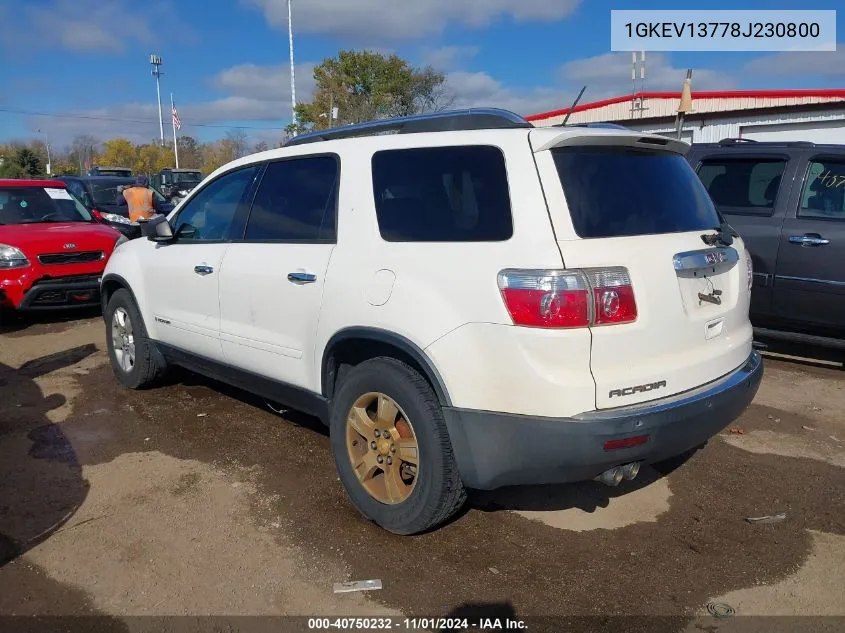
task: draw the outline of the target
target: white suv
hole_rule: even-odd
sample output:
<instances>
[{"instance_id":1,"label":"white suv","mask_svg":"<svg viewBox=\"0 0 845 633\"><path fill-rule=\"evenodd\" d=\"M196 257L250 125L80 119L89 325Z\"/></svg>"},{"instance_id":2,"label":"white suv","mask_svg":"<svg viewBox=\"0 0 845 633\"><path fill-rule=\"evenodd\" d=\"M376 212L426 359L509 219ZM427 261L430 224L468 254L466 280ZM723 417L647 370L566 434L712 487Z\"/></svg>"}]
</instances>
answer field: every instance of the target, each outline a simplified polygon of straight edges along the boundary
<instances>
[{"instance_id":1,"label":"white suv","mask_svg":"<svg viewBox=\"0 0 845 633\"><path fill-rule=\"evenodd\" d=\"M499 110L470 110L383 121L302 135L282 148L239 159L212 173L168 216L143 224L146 238L125 243L113 254L101 282L108 347L116 376L129 388L146 388L169 365L180 365L321 418L330 427L331 445L340 478L357 509L387 530L405 535L425 531L447 520L466 500L465 488L491 489L503 486L597 479L611 485L636 477L640 465L673 457L700 446L739 415L755 396L763 372L748 316L752 271L743 242L721 219L684 157L688 144L670 138L618 129L579 127L536 128L515 114Z\"/></svg>"}]
</instances>

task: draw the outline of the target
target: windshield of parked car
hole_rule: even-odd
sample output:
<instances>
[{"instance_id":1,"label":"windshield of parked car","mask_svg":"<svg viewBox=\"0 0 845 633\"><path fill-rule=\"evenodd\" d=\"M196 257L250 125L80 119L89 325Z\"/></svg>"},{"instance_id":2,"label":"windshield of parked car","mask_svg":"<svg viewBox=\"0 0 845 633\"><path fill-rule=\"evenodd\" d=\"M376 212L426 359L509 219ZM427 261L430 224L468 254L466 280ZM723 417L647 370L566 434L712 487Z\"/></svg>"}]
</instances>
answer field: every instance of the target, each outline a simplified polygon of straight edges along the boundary
<instances>
[{"instance_id":1,"label":"windshield of parked car","mask_svg":"<svg viewBox=\"0 0 845 633\"><path fill-rule=\"evenodd\" d=\"M83 205L64 188L40 187L16 187L0 188L0 225L12 225L57 222L92 222L93 218Z\"/></svg>"},{"instance_id":2,"label":"windshield of parked car","mask_svg":"<svg viewBox=\"0 0 845 633\"><path fill-rule=\"evenodd\" d=\"M94 205L115 205L118 201L118 187L128 188L135 184L134 178L100 178L98 179L89 181L89 187ZM162 194L154 188L150 187L152 189L157 200L161 202L165 200Z\"/></svg>"}]
</instances>

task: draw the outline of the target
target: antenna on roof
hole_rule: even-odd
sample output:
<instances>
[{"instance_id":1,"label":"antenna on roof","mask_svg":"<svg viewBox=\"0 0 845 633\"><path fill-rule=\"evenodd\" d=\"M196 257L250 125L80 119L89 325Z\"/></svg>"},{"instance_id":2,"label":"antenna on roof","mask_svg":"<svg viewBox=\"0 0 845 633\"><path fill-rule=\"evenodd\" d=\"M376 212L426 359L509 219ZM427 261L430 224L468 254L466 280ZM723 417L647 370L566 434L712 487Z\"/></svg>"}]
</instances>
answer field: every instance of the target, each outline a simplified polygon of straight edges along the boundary
<instances>
[{"instance_id":1,"label":"antenna on roof","mask_svg":"<svg viewBox=\"0 0 845 633\"><path fill-rule=\"evenodd\" d=\"M580 100L582 96L585 91L587 86L585 84L582 88L578 95L568 110L563 122L562 121L561 126L565 126L569 118L577 104Z\"/></svg>"}]
</instances>

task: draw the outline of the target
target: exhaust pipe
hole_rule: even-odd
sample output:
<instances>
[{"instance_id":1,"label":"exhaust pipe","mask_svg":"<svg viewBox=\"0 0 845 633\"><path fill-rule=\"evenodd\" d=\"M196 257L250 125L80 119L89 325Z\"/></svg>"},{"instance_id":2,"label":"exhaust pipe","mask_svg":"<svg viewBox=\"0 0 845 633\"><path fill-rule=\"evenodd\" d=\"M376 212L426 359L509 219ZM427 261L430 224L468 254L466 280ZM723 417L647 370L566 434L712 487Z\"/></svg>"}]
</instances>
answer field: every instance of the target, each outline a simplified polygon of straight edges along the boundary
<instances>
[{"instance_id":1,"label":"exhaust pipe","mask_svg":"<svg viewBox=\"0 0 845 633\"><path fill-rule=\"evenodd\" d=\"M607 470L595 478L595 480L611 487L615 487L619 485L623 479L623 468L618 466Z\"/></svg>"},{"instance_id":2,"label":"exhaust pipe","mask_svg":"<svg viewBox=\"0 0 845 633\"><path fill-rule=\"evenodd\" d=\"M634 462L622 466L622 470L623 478L628 481L632 480L636 478L639 472L640 468L640 462Z\"/></svg>"},{"instance_id":3,"label":"exhaust pipe","mask_svg":"<svg viewBox=\"0 0 845 633\"><path fill-rule=\"evenodd\" d=\"M598 476L593 480L599 482L611 487L616 487L624 480L632 480L636 478L639 472L640 468L639 462L634 462L624 465L615 467L607 470Z\"/></svg>"}]
</instances>

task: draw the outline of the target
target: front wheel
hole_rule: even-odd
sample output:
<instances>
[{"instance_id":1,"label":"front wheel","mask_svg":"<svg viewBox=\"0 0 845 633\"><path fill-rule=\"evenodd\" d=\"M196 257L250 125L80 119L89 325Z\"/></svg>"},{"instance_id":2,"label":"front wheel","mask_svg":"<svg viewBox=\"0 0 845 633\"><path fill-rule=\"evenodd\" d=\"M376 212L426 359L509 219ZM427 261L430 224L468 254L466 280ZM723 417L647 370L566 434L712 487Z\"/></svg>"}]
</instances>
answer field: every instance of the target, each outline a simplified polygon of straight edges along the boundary
<instances>
[{"instance_id":1,"label":"front wheel","mask_svg":"<svg viewBox=\"0 0 845 633\"><path fill-rule=\"evenodd\" d=\"M330 423L332 450L340 479L357 509L366 517L390 532L406 535L424 532L440 525L456 513L467 499L454 458L441 407L429 384L411 366L392 358L376 358L356 366L344 377L333 400Z\"/></svg>"},{"instance_id":2,"label":"front wheel","mask_svg":"<svg viewBox=\"0 0 845 633\"><path fill-rule=\"evenodd\" d=\"M107 347L113 371L122 384L132 389L140 389L152 385L163 369L157 362L142 319L131 293L127 290L122 288L114 292L108 303L105 315L107 334Z\"/></svg>"}]
</instances>

